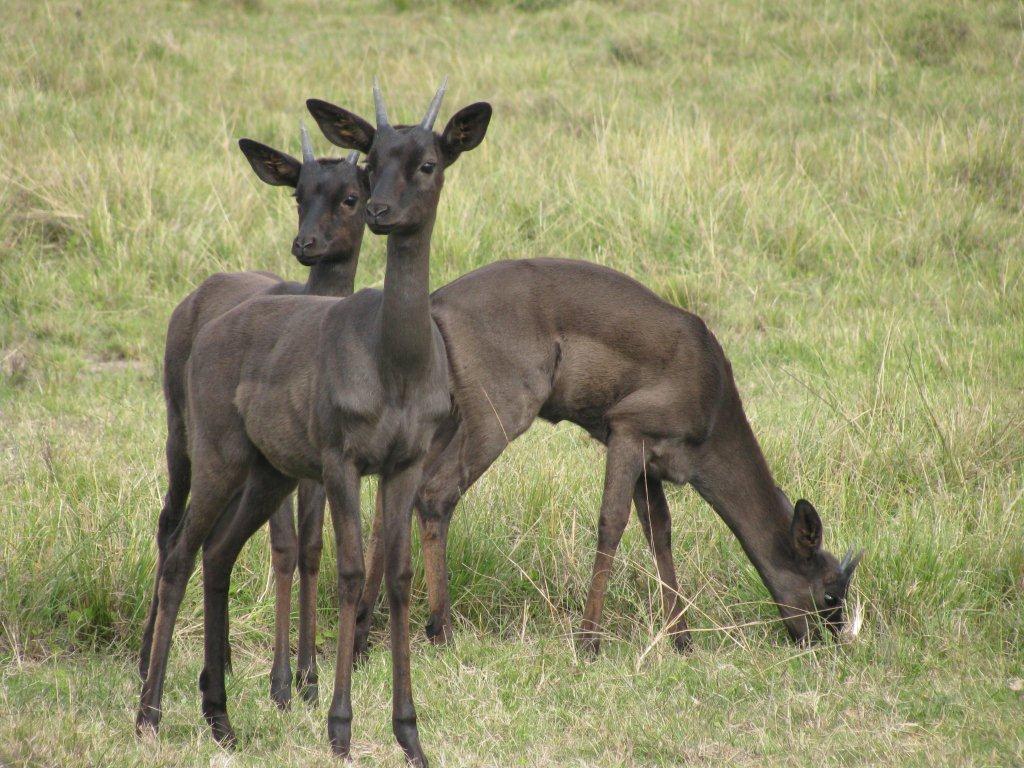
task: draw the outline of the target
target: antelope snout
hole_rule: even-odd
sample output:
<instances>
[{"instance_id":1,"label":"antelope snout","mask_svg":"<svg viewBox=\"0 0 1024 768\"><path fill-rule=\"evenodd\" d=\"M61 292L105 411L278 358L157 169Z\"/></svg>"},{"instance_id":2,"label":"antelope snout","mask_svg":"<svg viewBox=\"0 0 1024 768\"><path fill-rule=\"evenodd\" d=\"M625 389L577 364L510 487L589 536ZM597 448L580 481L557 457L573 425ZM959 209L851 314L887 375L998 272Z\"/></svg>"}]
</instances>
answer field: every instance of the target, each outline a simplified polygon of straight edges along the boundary
<instances>
[{"instance_id":1,"label":"antelope snout","mask_svg":"<svg viewBox=\"0 0 1024 768\"><path fill-rule=\"evenodd\" d=\"M293 239L292 251L293 255L302 262L306 259L310 259L318 244L317 238L310 236L301 234Z\"/></svg>"},{"instance_id":2,"label":"antelope snout","mask_svg":"<svg viewBox=\"0 0 1024 768\"><path fill-rule=\"evenodd\" d=\"M366 210L367 214L371 220L378 220L386 214L390 209L390 205L372 200L371 200L366 203Z\"/></svg>"}]
</instances>

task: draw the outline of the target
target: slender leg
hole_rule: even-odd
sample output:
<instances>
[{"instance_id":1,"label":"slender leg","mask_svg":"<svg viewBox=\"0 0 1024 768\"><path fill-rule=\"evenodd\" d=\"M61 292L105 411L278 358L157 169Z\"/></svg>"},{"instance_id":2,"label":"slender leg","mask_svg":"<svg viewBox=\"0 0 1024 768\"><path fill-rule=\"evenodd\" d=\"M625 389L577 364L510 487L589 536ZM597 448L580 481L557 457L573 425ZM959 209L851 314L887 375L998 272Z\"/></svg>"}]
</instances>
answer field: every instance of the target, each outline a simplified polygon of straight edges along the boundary
<instances>
[{"instance_id":1,"label":"slender leg","mask_svg":"<svg viewBox=\"0 0 1024 768\"><path fill-rule=\"evenodd\" d=\"M289 705L291 696L290 641L291 593L299 546L292 511L291 498L285 500L270 518L270 541L275 584L274 656L270 677L270 697L282 709Z\"/></svg>"},{"instance_id":2,"label":"slender leg","mask_svg":"<svg viewBox=\"0 0 1024 768\"><path fill-rule=\"evenodd\" d=\"M356 659L358 661L365 658L368 652L368 638L377 601L383 579L385 554L382 536L382 526L383 516L381 491L379 485L375 503L375 509L370 538L367 547L367 566L365 582L357 613L357 622L354 639Z\"/></svg>"},{"instance_id":3,"label":"slender leg","mask_svg":"<svg viewBox=\"0 0 1024 768\"><path fill-rule=\"evenodd\" d=\"M310 481L301 481L298 490L298 523L299 545L298 562L300 581L300 618L298 640L298 669L296 675L296 686L303 699L309 703L316 703L318 696L318 680L316 655L317 605L317 589L323 540L323 523L325 503L325 493L322 484Z\"/></svg>"},{"instance_id":4,"label":"slender leg","mask_svg":"<svg viewBox=\"0 0 1024 768\"><path fill-rule=\"evenodd\" d=\"M193 465L192 498L177 532L169 543L166 557L160 569L158 591L158 605L152 636L152 644L148 671L142 689L136 723L136 732L158 728L161 715L161 701L166 668L174 625L187 582L194 568L196 554L212 530L220 515L244 479L224 466L211 467L209 462L198 469Z\"/></svg>"},{"instance_id":5,"label":"slender leg","mask_svg":"<svg viewBox=\"0 0 1024 768\"><path fill-rule=\"evenodd\" d=\"M416 464L381 479L384 513L383 532L386 554L385 566L391 625L390 629L393 677L393 731L410 764L426 768L427 761L420 744L412 692L409 638L409 596L412 573L410 555L411 521L412 505L422 477L422 465Z\"/></svg>"},{"instance_id":6,"label":"slender leg","mask_svg":"<svg viewBox=\"0 0 1024 768\"><path fill-rule=\"evenodd\" d=\"M213 530L209 535L203 545L204 553L210 544L219 538L234 518L242 497L242 492L238 491L234 496L226 509L221 514ZM223 636L222 640L224 657L225 672L231 673L231 650L229 636L229 623L226 609L223 618Z\"/></svg>"},{"instance_id":7,"label":"slender leg","mask_svg":"<svg viewBox=\"0 0 1024 768\"><path fill-rule=\"evenodd\" d=\"M224 669L223 621L227 613L227 602L231 571L240 551L248 539L281 507L282 503L295 486L295 481L282 475L261 458L257 458L250 469L244 491L236 512L226 524L219 528L213 539L204 550L203 564L204 588L205 664L199 681L202 694L202 710L216 740L224 746L233 746L236 740L227 714Z\"/></svg>"},{"instance_id":8,"label":"slender leg","mask_svg":"<svg viewBox=\"0 0 1024 768\"><path fill-rule=\"evenodd\" d=\"M204 544L204 553L210 544L218 538L234 518L242 497L242 491L239 491L232 499L227 508L221 515L216 525ZM231 673L231 649L229 635L229 619L225 604L225 612L223 618L223 636L222 640L225 672Z\"/></svg>"},{"instance_id":9,"label":"slender leg","mask_svg":"<svg viewBox=\"0 0 1024 768\"><path fill-rule=\"evenodd\" d=\"M633 497L635 509L646 539L654 555L661 589L663 607L668 633L676 649L682 653L690 649L692 641L683 612L672 556L671 541L671 517L662 481L642 475L637 481Z\"/></svg>"},{"instance_id":10,"label":"slender leg","mask_svg":"<svg viewBox=\"0 0 1024 768\"><path fill-rule=\"evenodd\" d=\"M139 670L140 678L145 681L148 670L153 633L158 609L160 574L169 543L185 512L191 481L191 464L187 450L187 440L182 419L176 412L169 408L168 415L168 437L166 443L166 458L169 482L158 523L157 540L158 553L153 596L143 632L140 649Z\"/></svg>"},{"instance_id":11,"label":"slender leg","mask_svg":"<svg viewBox=\"0 0 1024 768\"><path fill-rule=\"evenodd\" d=\"M428 593L429 617L426 627L426 635L432 644L441 645L451 642L453 635L451 620L451 606L448 585L448 575L446 546L450 521L455 505L446 503L435 515L425 511L423 506L417 507L424 561L425 575Z\"/></svg>"},{"instance_id":12,"label":"slender leg","mask_svg":"<svg viewBox=\"0 0 1024 768\"><path fill-rule=\"evenodd\" d=\"M503 424L493 419L480 421L475 427L463 422L442 452L431 465L417 497L416 508L420 525L428 600L430 612L426 630L429 639L436 644L448 642L453 636L447 564L447 540L450 521L459 500L514 439L529 426L534 412L526 411L516 419L507 416Z\"/></svg>"},{"instance_id":13,"label":"slender leg","mask_svg":"<svg viewBox=\"0 0 1024 768\"><path fill-rule=\"evenodd\" d=\"M604 487L599 523L597 548L590 587L584 612L579 644L582 651L595 656L600 646L600 623L607 583L614 556L629 516L630 503L635 485L644 463L643 450L639 443L628 438L615 435L614 430L608 446Z\"/></svg>"},{"instance_id":14,"label":"slender leg","mask_svg":"<svg viewBox=\"0 0 1024 768\"><path fill-rule=\"evenodd\" d=\"M337 658L334 693L328 714L328 734L333 752L343 758L349 754L352 722L351 688L356 609L363 586L365 575L362 552L359 505L359 471L355 464L332 452L325 457L323 471L325 489L329 502L337 550L339 613Z\"/></svg>"}]
</instances>

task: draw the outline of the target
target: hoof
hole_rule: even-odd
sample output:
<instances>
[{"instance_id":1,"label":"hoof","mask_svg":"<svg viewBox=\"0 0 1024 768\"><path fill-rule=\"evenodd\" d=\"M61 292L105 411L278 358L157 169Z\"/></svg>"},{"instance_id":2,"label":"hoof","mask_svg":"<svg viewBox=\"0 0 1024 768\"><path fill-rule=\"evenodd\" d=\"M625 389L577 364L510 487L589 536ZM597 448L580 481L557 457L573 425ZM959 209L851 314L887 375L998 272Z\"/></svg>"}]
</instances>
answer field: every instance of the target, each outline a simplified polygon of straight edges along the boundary
<instances>
[{"instance_id":1,"label":"hoof","mask_svg":"<svg viewBox=\"0 0 1024 768\"><path fill-rule=\"evenodd\" d=\"M597 634L590 632L583 632L578 636L577 643L578 653L587 660L595 660L599 654L600 648L600 638Z\"/></svg>"},{"instance_id":2,"label":"hoof","mask_svg":"<svg viewBox=\"0 0 1024 768\"><path fill-rule=\"evenodd\" d=\"M315 706L318 701L318 682L315 676L302 677L301 673L296 674L296 687L301 698L309 705Z\"/></svg>"},{"instance_id":3,"label":"hoof","mask_svg":"<svg viewBox=\"0 0 1024 768\"><path fill-rule=\"evenodd\" d=\"M393 720L393 728L396 738L404 753L408 764L420 768L428 768L428 762L419 743L418 733L415 718L411 720Z\"/></svg>"},{"instance_id":4,"label":"hoof","mask_svg":"<svg viewBox=\"0 0 1024 768\"><path fill-rule=\"evenodd\" d=\"M426 625L425 629L425 633L431 644L441 646L449 644L453 638L453 630L450 621L442 621L431 618Z\"/></svg>"},{"instance_id":5,"label":"hoof","mask_svg":"<svg viewBox=\"0 0 1024 768\"><path fill-rule=\"evenodd\" d=\"M290 670L287 674L283 675L272 674L270 685L270 698L276 704L278 708L284 710L289 708L292 696Z\"/></svg>"},{"instance_id":6,"label":"hoof","mask_svg":"<svg viewBox=\"0 0 1024 768\"><path fill-rule=\"evenodd\" d=\"M343 758L349 757L351 734L351 718L346 719L339 717L332 717L328 716L328 735L333 755Z\"/></svg>"},{"instance_id":7,"label":"hoof","mask_svg":"<svg viewBox=\"0 0 1024 768\"><path fill-rule=\"evenodd\" d=\"M207 715L207 719L210 726L213 737L223 749L233 750L237 743L237 738L231 726L226 712L222 711L212 715Z\"/></svg>"},{"instance_id":8,"label":"hoof","mask_svg":"<svg viewBox=\"0 0 1024 768\"><path fill-rule=\"evenodd\" d=\"M672 644L676 652L683 654L688 654L692 651L694 647L692 638L688 631L684 631L672 636Z\"/></svg>"},{"instance_id":9,"label":"hoof","mask_svg":"<svg viewBox=\"0 0 1024 768\"><path fill-rule=\"evenodd\" d=\"M135 733L137 737L155 736L158 731L160 718L157 713L151 711L147 713L141 709L137 714L135 726Z\"/></svg>"}]
</instances>

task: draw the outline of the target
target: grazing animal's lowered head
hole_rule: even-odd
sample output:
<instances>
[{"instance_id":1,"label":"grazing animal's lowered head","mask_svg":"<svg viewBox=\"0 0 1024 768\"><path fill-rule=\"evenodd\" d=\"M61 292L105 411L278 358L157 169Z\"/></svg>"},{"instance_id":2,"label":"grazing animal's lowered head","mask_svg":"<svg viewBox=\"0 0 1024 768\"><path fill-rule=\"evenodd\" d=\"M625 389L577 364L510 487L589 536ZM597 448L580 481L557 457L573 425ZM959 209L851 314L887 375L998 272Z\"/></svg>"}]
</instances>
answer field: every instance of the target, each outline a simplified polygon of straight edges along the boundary
<instances>
[{"instance_id":1,"label":"grazing animal's lowered head","mask_svg":"<svg viewBox=\"0 0 1024 768\"><path fill-rule=\"evenodd\" d=\"M463 108L451 118L441 133L436 133L433 128L447 86L443 82L432 100L422 121L416 125L391 125L379 87L375 82L376 128L352 112L314 98L307 101L307 107L328 139L337 145L366 152L371 194L366 206L366 222L375 234L411 232L432 224L443 184L445 169L456 161L461 154L478 146L485 136L492 110L487 102L478 102Z\"/></svg>"},{"instance_id":2,"label":"grazing animal's lowered head","mask_svg":"<svg viewBox=\"0 0 1024 768\"><path fill-rule=\"evenodd\" d=\"M782 491L778 490L780 501L792 512L792 521L787 541L778 542L778 557L772 565L773 577L769 582L788 630L795 641L805 643L820 640L819 619L837 638L850 631L851 617L847 608L847 594L854 571L863 555L863 549L856 554L850 549L841 561L822 547L823 532L821 519L811 503L801 498L793 506Z\"/></svg>"},{"instance_id":3,"label":"grazing animal's lowered head","mask_svg":"<svg viewBox=\"0 0 1024 768\"><path fill-rule=\"evenodd\" d=\"M310 267L331 262L348 261L359 254L365 223L365 209L369 188L366 171L357 165L359 152L352 152L347 159L315 158L308 134L303 126L302 131L302 160L245 137L239 141L239 147L260 179L271 185L292 187L297 201L299 221L298 232L292 244L292 253L302 265Z\"/></svg>"}]
</instances>

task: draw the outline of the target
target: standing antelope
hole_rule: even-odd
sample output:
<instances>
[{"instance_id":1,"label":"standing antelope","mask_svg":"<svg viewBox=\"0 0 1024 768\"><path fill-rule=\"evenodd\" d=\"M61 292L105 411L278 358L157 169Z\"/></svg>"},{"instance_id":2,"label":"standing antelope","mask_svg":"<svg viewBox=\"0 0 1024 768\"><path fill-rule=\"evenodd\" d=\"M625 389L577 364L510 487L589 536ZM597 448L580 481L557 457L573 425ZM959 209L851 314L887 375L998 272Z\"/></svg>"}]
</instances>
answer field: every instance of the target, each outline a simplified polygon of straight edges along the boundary
<instances>
[{"instance_id":1,"label":"standing antelope","mask_svg":"<svg viewBox=\"0 0 1024 768\"><path fill-rule=\"evenodd\" d=\"M847 554L841 562L822 548L822 522L812 504L800 499L794 507L776 485L746 418L727 358L701 318L667 303L632 279L605 267L580 261L540 259L492 263L437 290L431 297L432 316L446 341L454 410L431 449L426 478L415 502L421 525L430 612L427 633L437 643L452 636L445 556L450 518L461 495L538 416L551 422L572 421L608 447L594 567L579 638L582 649L595 653L599 649L601 613L610 566L628 518L631 500L656 561L669 634L678 650L691 643L671 557L670 514L662 483L691 484L729 526L764 581L794 641L816 639L818 615L834 633L845 628L844 604L849 583L861 555ZM380 581L366 584L360 610L356 650L363 652ZM344 140L344 117L331 117L312 110L326 136L337 144ZM371 546L368 574L377 574L380 552Z\"/></svg>"},{"instance_id":2,"label":"standing antelope","mask_svg":"<svg viewBox=\"0 0 1024 768\"><path fill-rule=\"evenodd\" d=\"M298 204L299 228L292 245L293 256L310 271L306 283L286 282L267 271L212 275L178 305L170 318L165 351L163 385L167 410L168 432L166 447L169 483L158 525L158 576L170 536L181 520L190 488L191 463L186 432L186 370L198 333L207 323L254 296L293 295L349 296L352 292L364 227L364 205L369 192L365 172L357 167L358 152L351 152L346 161L315 157L308 134L302 127L302 161L250 139L241 139L238 145L259 178L270 185L292 187ZM314 701L317 695L315 647L316 619L315 603L322 537L324 493L317 481L302 481L298 488L298 537L293 522L290 499L271 518L271 550L276 584L275 647L270 696L282 707L291 699L289 632L292 578L298 562L300 577L300 615L297 684L305 699ZM158 593L155 589L141 645L139 672L144 680L148 671L152 633L158 605Z\"/></svg>"},{"instance_id":3,"label":"standing antelope","mask_svg":"<svg viewBox=\"0 0 1024 768\"><path fill-rule=\"evenodd\" d=\"M374 233L388 235L384 290L364 290L342 301L311 297L254 298L206 325L200 332L188 365L187 413L192 465L192 493L187 511L168 546L159 578L159 597L149 669L140 698L136 729L157 728L161 713L161 695L175 618L200 545L214 532L203 556L205 662L200 681L204 713L218 742L231 745L235 740L226 709L223 633L231 568L243 544L274 512L300 479L323 478L336 539L340 606L335 691L328 715L328 732L334 752L348 755L351 731L351 678L357 605L364 581L359 502L360 477L371 473L380 475L384 559L390 608L393 679L393 730L410 763L427 765L418 737L409 666L408 600L411 575L409 544L412 507L432 437L451 410L446 357L441 334L431 318L428 280L430 241L446 168L483 140L492 111L488 103L474 103L455 114L440 135L432 131L445 89L442 83L419 126L392 127L375 83L376 127L348 112L352 146L368 153L370 196L366 205L367 224ZM216 523L240 491L239 505L222 526Z\"/></svg>"}]
</instances>

